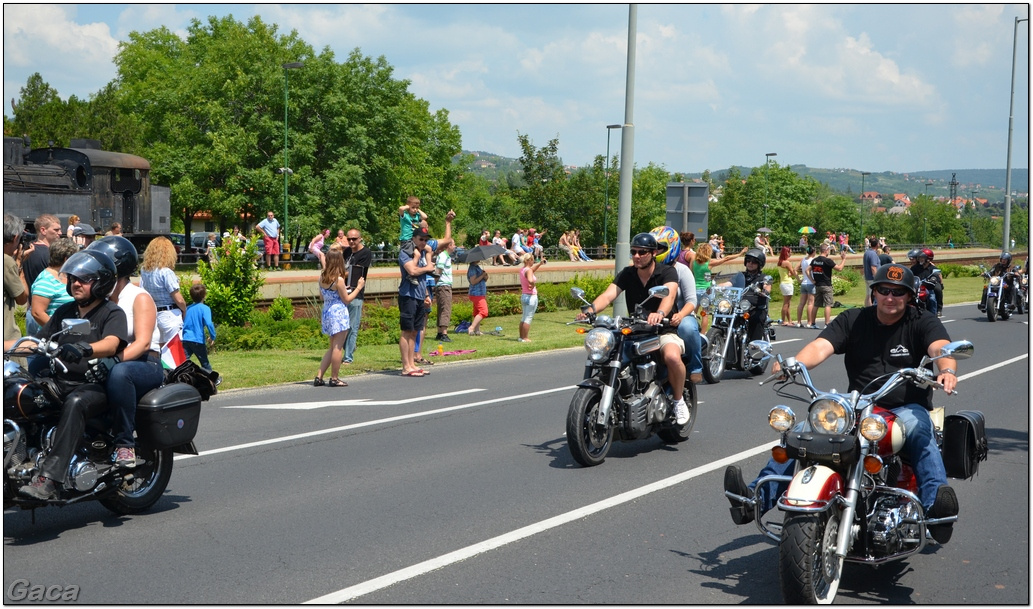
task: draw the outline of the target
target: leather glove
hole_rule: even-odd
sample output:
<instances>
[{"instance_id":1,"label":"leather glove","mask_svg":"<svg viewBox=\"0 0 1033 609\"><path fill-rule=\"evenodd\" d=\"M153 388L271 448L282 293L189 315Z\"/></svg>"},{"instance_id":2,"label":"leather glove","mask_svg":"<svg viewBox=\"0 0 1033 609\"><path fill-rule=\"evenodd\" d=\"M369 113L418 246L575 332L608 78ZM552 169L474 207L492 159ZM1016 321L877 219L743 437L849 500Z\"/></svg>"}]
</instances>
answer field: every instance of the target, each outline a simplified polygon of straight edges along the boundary
<instances>
[{"instance_id":1,"label":"leather glove","mask_svg":"<svg viewBox=\"0 0 1033 609\"><path fill-rule=\"evenodd\" d=\"M85 377L89 382L94 383L101 384L105 383L109 376L111 368L119 361L115 358L99 358L97 359L92 359L87 362L90 366L85 373Z\"/></svg>"},{"instance_id":2,"label":"leather glove","mask_svg":"<svg viewBox=\"0 0 1033 609\"><path fill-rule=\"evenodd\" d=\"M78 363L84 358L92 357L93 349L89 343L83 342L77 342L75 343L67 343L62 345L59 351L59 357L63 360L69 363Z\"/></svg>"}]
</instances>

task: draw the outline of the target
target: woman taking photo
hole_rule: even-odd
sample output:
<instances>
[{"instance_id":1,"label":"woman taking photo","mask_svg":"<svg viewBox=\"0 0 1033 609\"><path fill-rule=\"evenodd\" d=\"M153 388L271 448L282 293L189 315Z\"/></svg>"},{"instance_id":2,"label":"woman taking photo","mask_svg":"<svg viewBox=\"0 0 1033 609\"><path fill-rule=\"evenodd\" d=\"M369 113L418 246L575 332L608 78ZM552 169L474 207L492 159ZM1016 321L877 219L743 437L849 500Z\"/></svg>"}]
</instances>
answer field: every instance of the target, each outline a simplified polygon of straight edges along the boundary
<instances>
[{"instance_id":1,"label":"woman taking photo","mask_svg":"<svg viewBox=\"0 0 1033 609\"><path fill-rule=\"evenodd\" d=\"M547 261L543 258L539 263L534 263L533 254L524 254L521 259L523 267L520 271L522 317L519 326L519 342L530 342L528 337L530 325L537 307L538 302L535 272Z\"/></svg>"},{"instance_id":2,"label":"woman taking photo","mask_svg":"<svg viewBox=\"0 0 1033 609\"><path fill-rule=\"evenodd\" d=\"M35 330L42 328L60 305L73 300L72 296L68 294L66 277L60 273L60 268L69 257L79 251L79 247L70 239L62 238L50 245L50 264L36 278L31 287L31 317L38 325ZM30 334L34 334L33 329L27 325Z\"/></svg>"},{"instance_id":3,"label":"woman taking photo","mask_svg":"<svg viewBox=\"0 0 1033 609\"><path fill-rule=\"evenodd\" d=\"M320 368L314 379L314 386L346 387L347 383L339 379L339 373L343 358L343 350L350 326L348 305L364 288L365 278L359 277L355 289L348 293L343 254L340 249L332 248L326 255L326 263L320 276L319 287L324 302L322 314L322 332L330 337L329 347L321 360ZM332 375L328 382L324 382L323 375L329 367Z\"/></svg>"},{"instance_id":4,"label":"woman taking photo","mask_svg":"<svg viewBox=\"0 0 1033 609\"><path fill-rule=\"evenodd\" d=\"M174 271L174 267L177 257L174 245L168 238L160 237L152 240L144 252L140 286L150 294L157 309L157 323L160 333L160 343L164 345L181 330L186 308L185 300L181 294L179 281Z\"/></svg>"},{"instance_id":5,"label":"woman taking photo","mask_svg":"<svg viewBox=\"0 0 1033 609\"><path fill-rule=\"evenodd\" d=\"M796 272L790 260L791 250L787 245L781 248L777 265L780 278L779 286L783 299L781 310L781 318L780 325L788 327L793 327L791 311L791 302L794 290L794 284L793 280L796 276Z\"/></svg>"}]
</instances>

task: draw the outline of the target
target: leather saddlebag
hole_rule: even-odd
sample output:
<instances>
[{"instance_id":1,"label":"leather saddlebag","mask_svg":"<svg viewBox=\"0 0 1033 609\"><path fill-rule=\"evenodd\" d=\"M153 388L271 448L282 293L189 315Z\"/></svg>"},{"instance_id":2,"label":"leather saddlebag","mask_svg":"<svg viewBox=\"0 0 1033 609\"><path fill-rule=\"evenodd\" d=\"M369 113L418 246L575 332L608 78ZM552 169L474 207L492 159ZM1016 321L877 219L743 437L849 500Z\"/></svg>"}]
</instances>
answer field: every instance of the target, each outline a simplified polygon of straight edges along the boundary
<instances>
[{"instance_id":1,"label":"leather saddlebag","mask_svg":"<svg viewBox=\"0 0 1033 609\"><path fill-rule=\"evenodd\" d=\"M944 417L943 442L941 451L947 475L952 478L965 479L971 478L977 473L980 462L987 459L988 445L985 428L985 417L981 411L960 411L955 414Z\"/></svg>"}]
</instances>

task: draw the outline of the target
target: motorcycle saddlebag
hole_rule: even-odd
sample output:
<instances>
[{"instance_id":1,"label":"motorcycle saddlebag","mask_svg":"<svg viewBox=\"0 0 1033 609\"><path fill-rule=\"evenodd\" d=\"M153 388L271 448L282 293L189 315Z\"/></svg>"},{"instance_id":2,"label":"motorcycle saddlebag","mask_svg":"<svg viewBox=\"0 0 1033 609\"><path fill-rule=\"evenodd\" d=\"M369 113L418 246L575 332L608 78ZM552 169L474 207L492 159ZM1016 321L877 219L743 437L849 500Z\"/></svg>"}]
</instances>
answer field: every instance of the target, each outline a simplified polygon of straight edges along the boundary
<instances>
[{"instance_id":1,"label":"motorcycle saddlebag","mask_svg":"<svg viewBox=\"0 0 1033 609\"><path fill-rule=\"evenodd\" d=\"M860 447L856 437L849 434L819 434L811 432L790 431L786 438L786 451L790 458L833 466L847 466L855 463L859 460Z\"/></svg>"},{"instance_id":2,"label":"motorcycle saddlebag","mask_svg":"<svg viewBox=\"0 0 1033 609\"><path fill-rule=\"evenodd\" d=\"M981 411L960 411L955 414L944 417L943 442L941 451L947 475L952 478L965 479L971 478L978 472L979 462L987 460L988 444L985 429L985 417Z\"/></svg>"},{"instance_id":3,"label":"motorcycle saddlebag","mask_svg":"<svg viewBox=\"0 0 1033 609\"><path fill-rule=\"evenodd\" d=\"M141 398L137 406L136 419L137 433L140 439L148 445L159 449L172 448L191 442L197 431L202 401L200 393L190 385L182 383L172 383L150 391Z\"/></svg>"}]
</instances>

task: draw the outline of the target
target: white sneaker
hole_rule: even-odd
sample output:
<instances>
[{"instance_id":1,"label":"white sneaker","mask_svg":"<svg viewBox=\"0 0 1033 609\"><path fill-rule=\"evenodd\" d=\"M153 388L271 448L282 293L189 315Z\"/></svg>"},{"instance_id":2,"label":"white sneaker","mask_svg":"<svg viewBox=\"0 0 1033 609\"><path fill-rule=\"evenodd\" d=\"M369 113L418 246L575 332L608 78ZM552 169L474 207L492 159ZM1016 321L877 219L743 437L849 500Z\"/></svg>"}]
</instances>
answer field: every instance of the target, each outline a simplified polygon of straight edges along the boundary
<instances>
[{"instance_id":1,"label":"white sneaker","mask_svg":"<svg viewBox=\"0 0 1033 609\"><path fill-rule=\"evenodd\" d=\"M676 419L676 423L679 425L683 425L689 422L690 418L688 409L684 399L679 399L674 406L674 411Z\"/></svg>"}]
</instances>

